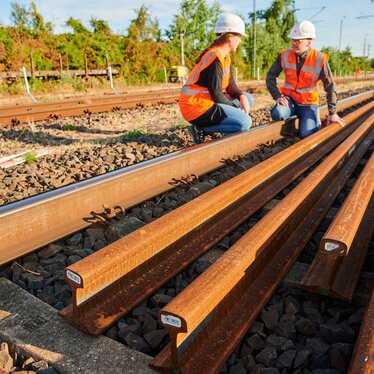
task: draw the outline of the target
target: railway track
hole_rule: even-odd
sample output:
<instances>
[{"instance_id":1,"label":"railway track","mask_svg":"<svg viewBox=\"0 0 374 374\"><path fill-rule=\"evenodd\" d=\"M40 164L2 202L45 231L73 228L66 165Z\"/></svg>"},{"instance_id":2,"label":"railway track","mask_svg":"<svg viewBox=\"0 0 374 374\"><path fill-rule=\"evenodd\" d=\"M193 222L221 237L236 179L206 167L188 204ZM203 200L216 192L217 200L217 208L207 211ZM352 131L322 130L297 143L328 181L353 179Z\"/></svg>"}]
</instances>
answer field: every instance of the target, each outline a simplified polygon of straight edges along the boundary
<instances>
[{"instance_id":1,"label":"railway track","mask_svg":"<svg viewBox=\"0 0 374 374\"><path fill-rule=\"evenodd\" d=\"M164 91L110 96L94 97L87 99L72 99L58 102L48 103L25 104L17 106L0 107L0 124L5 125L18 124L24 122L32 122L51 118L56 119L61 117L82 115L107 111L115 111L130 108L134 108L138 106L161 103L171 103L176 101L179 94L178 90Z\"/></svg>"},{"instance_id":2,"label":"railway track","mask_svg":"<svg viewBox=\"0 0 374 374\"><path fill-rule=\"evenodd\" d=\"M335 198L374 139L374 116L370 116L360 128L345 141L273 209L220 258L180 294L160 311L160 320L168 330L171 342L152 362L151 366L162 372L177 370L187 373L193 373L199 370L208 373L218 372L285 276L330 207L329 202ZM354 269L344 275L351 280L355 273ZM366 253L362 252L361 266ZM373 221L369 220L365 225L372 225ZM354 157L352 149L356 151ZM371 196L373 192L371 183Z\"/></svg>"},{"instance_id":3,"label":"railway track","mask_svg":"<svg viewBox=\"0 0 374 374\"><path fill-rule=\"evenodd\" d=\"M8 125L17 124L25 122L31 122L48 119L56 119L61 117L83 115L107 111L113 111L160 103L172 103L177 101L180 92L180 88L175 89L161 90L139 93L141 92L116 95L100 96L95 96L88 98L84 98L70 99L56 102L44 103L22 104L14 106L6 106L0 107L0 125ZM242 89L246 91L255 92L267 89L263 83L252 82L249 84L243 84ZM343 83L350 80L347 78L338 78L337 81ZM362 80L370 80L370 78L362 78Z\"/></svg>"},{"instance_id":4,"label":"railway track","mask_svg":"<svg viewBox=\"0 0 374 374\"><path fill-rule=\"evenodd\" d=\"M55 119L68 116L87 115L107 111L115 111L147 105L162 103L172 103L177 101L180 92L180 88L174 88L166 90L156 90L148 92L127 93L127 94L101 96L93 96L89 98L83 98L71 99L55 102L44 103L22 104L14 106L6 106L0 107L0 124L5 125L18 124L24 122L30 122L48 119L50 118ZM265 86L253 84L242 88L245 89L253 89L266 88Z\"/></svg>"},{"instance_id":5,"label":"railway track","mask_svg":"<svg viewBox=\"0 0 374 374\"><path fill-rule=\"evenodd\" d=\"M347 131L350 127L350 126L343 129L341 129L337 124L335 128L334 129L335 124L319 132L318 135L321 136L321 134L325 136L327 135L327 132L331 132L330 135L334 133L334 131L340 134L340 140L334 139L336 140L332 141L328 146L327 137L326 140L318 139L321 141L316 141L316 139L314 139L315 143L313 143L309 144L309 149L307 145L306 148L306 153L311 152L311 150L316 149L318 150L317 154L320 153L320 156L321 155L336 147L337 144L343 140L341 139L348 136L348 134L342 135L342 133ZM192 233L192 237L196 237L195 242L190 242L190 246L192 246L194 251L195 249L196 251L196 247L199 243L205 236L209 236L207 232L210 227L211 222L212 224L211 218L207 218L206 220L207 224L202 223L200 228L201 232L199 235L199 231L200 230L195 227L190 228L190 229ZM172 244L168 243L169 238L168 236L168 232L165 232L163 236L162 233L159 239L152 238L148 238L150 241L148 245L146 243L145 246L146 252L149 252L150 248L154 248L156 246L165 246L171 250L175 249ZM88 267L83 265L79 262L75 263L77 264L72 265L66 270L67 278L71 285L75 283L75 285L80 282L78 277L80 276L79 271L75 270L77 266L79 268L81 265L82 267L87 269L89 274L93 268L92 266ZM300 170L298 171L297 172L290 168L289 174L286 173L282 176L277 176L281 179L283 178L286 182L290 182L291 178L296 178L300 173L304 171L307 166L316 162L316 159L305 159L301 158L303 159L303 164L300 165L299 163L294 161L294 165L295 163L299 164ZM80 303L81 304L83 305L83 309L88 305L86 300L88 295L93 293L93 289L88 280L87 285L83 280L83 285L88 287L87 289L83 291L79 289L79 286L76 291L77 293L75 297L75 301L78 301L78 307ZM187 221L190 226L191 222L196 222L196 217L192 216L190 217L192 218L187 218L188 216L183 215L183 217L182 221L173 220L173 219L167 224L169 225L163 224L157 220L153 222L154 226L159 225L160 225L160 230L161 230L166 227L170 227L168 226L176 223L178 227L182 227L186 225L185 221ZM265 196L261 198L256 195L248 195L253 198L255 196L256 196L255 200L262 201L262 203L265 203L269 199L279 192L279 191L284 190L285 186L280 184L274 191L266 190L268 192L264 192ZM143 235L144 233L149 233L149 235L152 233L156 232L160 232L161 233L162 231L154 230L150 228L145 227L130 235L127 239L128 240L132 240L128 238L132 235L133 235L134 239L132 243L137 246L142 244L139 243L139 238L135 238L133 234L138 233L137 235L140 235L143 231ZM203 206L204 206L201 200L199 200L194 203L198 205L196 209L192 209L191 207L192 205L188 207L186 204L179 209L185 208L185 213L183 214L191 213L189 212L196 213ZM110 268L109 269L106 274L106 277L102 278L111 278L114 271L113 265L111 268L110 265L105 265L109 267ZM100 309L101 317L108 315L113 315L113 311L108 311ZM169 326L169 330L175 328L175 323L176 325L178 321L170 319L169 322L172 322ZM134 252L136 252L133 257L130 258L135 262L139 260L141 256L139 255L137 251ZM176 368L180 368L180 362L176 361L175 360L175 353L174 353L174 357L172 361L173 361L175 366L171 366L171 367ZM160 364L160 358L159 358L155 361L154 366L161 367L170 367L168 366L161 366L165 364ZM212 231L212 234L210 236L217 239L217 232L218 230L218 232L222 231L222 227L220 231L219 227L219 225L217 231L216 231ZM253 210L248 212L248 216L250 216L254 211L258 209L257 205L250 208ZM353 127L356 127L360 126L360 122L357 122L355 119L351 121L357 124L352 124L352 129L353 131ZM232 346L230 349L223 351L226 352L224 356L227 359L230 352L233 348ZM175 315L169 311L171 310L165 309L166 311L164 315L168 316L172 316ZM204 247L203 250L205 250L210 246L206 243L201 243L201 246ZM188 343L181 343L182 351L184 352L185 347L188 346ZM301 151L293 149L296 147L292 146L291 152L292 150L301 157L299 153ZM274 182L271 170L269 173L268 179L270 177L270 181ZM81 309L78 313L79 318L83 321L82 315L82 311ZM239 215L244 213L241 211L242 207L240 204L237 204L239 208ZM261 169L261 172L265 167L263 163L256 169ZM115 246L116 242L115 242L113 247L111 248L117 249L115 252L118 256L118 247ZM64 311L62 313L66 315L68 311L71 312L71 307ZM248 181L243 183L246 184L250 183L250 182L253 177L253 175L251 175ZM232 196L232 190L234 189L231 189L229 194L227 195L231 198L235 198ZM106 328L112 324L113 324L113 319L109 319L109 324ZM101 251L97 252L93 255L96 259L100 252ZM178 245L183 245L183 240L179 240ZM135 306L140 300L138 295L138 298L134 303ZM156 285L151 285L157 289L159 286L160 288L160 284ZM190 259L186 259L188 260L184 260L185 262L185 266L188 262L189 264ZM169 325L167 324L168 319L164 317L164 322L166 321L165 325ZM293 159L289 155L288 163L293 163L289 160ZM103 263L99 261L95 261L95 267L96 267L98 263ZM255 292L256 297L258 297L258 289L256 289ZM171 265L165 265L164 269L166 270ZM175 347L173 352L178 351L179 347ZM102 318L102 319L98 321L101 323L107 318ZM144 291L140 298L144 300ZM236 220L235 225L233 226L240 224L240 222ZM222 360L216 364L218 365L222 365ZM268 164L272 164L271 158L270 160L269 158L268 163ZM90 257L93 258L91 255L84 260L83 261L90 259ZM95 276L94 272L88 276ZM149 271L149 264L147 264L146 267ZM171 270L180 272L180 269L177 270L173 269ZM131 272L131 267L126 270ZM329 205L326 202L321 205ZM204 209L205 212L208 212L209 209ZM271 220L268 218L270 221L268 222L276 221L278 220ZM97 310L93 314L97 316ZM253 187L256 191L257 186L253 186ZM307 139L311 141L313 140L312 136L310 140L309 138ZM187 204L193 204L194 200L191 202ZM216 351L222 353L221 349ZM242 332L246 332L246 329L243 329ZM214 195L213 190L210 195ZM239 201L243 203L245 202L239 199ZM186 244L188 248L188 240L186 240L187 244ZM98 285L98 288L102 287L102 285ZM373 123L372 119L368 121L370 122ZM205 148L203 147L197 147L197 149L201 148ZM273 185L273 183L267 182L271 185ZM35 217L35 215L29 215L29 217L31 216ZM82 274L82 280L85 279ZM246 215L243 219L247 219ZM259 237L262 235L258 235L255 237ZM134 276L134 272L130 275ZM101 293L101 297L105 297ZM72 318L72 319L76 319L76 316ZM166 351L170 350L171 349L167 348ZM107 250L107 248L106 247L103 251ZM116 257L117 260L119 260L119 257ZM287 161L285 161L286 166L287 165ZM302 215L305 213L298 213ZM226 228L226 224L224 224L225 229ZM104 253L101 255L105 257ZM141 273L144 271L142 270L139 272ZM70 271L70 277L68 272L68 271ZM233 280L229 277L231 282ZM134 282L134 286L136 284L135 280ZM219 276L214 279L220 278ZM222 199L220 198L221 201L223 198L221 194ZM176 262L180 262L178 259ZM108 281L106 279L104 283ZM188 295L188 293L190 291L186 291ZM150 287L151 286L147 286L146 288ZM253 313L257 315L258 314L253 312ZM373 142L371 140L371 142L369 145ZM132 248L136 248L131 246L130 246ZM171 361L167 358L166 361L168 360ZM287 152L288 148L286 151L283 152ZM300 142L298 143L302 143L304 142ZM266 186L266 182L264 182L265 184ZM261 188L257 189L261 190ZM330 195L330 199L331 201L331 197ZM155 289L153 289L154 293ZM270 293L268 296L270 297ZM230 138L226 139L229 140ZM117 286L115 287L118 287L118 283ZM247 174L249 174L248 171ZM303 188L300 189L303 190ZM180 225L178 225L179 222ZM147 235L144 236L148 236L148 234ZM161 273L163 273L162 270ZM95 302L92 303L95 304ZM89 322L86 323L89 324ZM327 130L329 131L324 131ZM316 157L318 156L313 156ZM273 173L274 175L274 170ZM317 225L317 220L316 223ZM285 235L287 234L282 234ZM196 240L199 239L201 240ZM138 248L140 247L135 247ZM170 275L169 278L170 280ZM134 278L129 278L132 279ZM83 302L86 301L85 303ZM198 362L200 361L195 361ZM203 221L204 222L204 218Z\"/></svg>"},{"instance_id":6,"label":"railway track","mask_svg":"<svg viewBox=\"0 0 374 374\"><path fill-rule=\"evenodd\" d=\"M286 133L292 133L293 123L276 122L269 125L258 126L246 133L238 134L204 146L197 146L139 164L55 190L18 202L0 207L0 218L2 222L0 229L0 264L8 262L14 259L73 232L87 227L93 222L89 220L92 211L97 215L105 215L105 206L112 210L117 206L123 210L166 191L172 187L171 183L174 177L178 180L188 175L201 175L222 166L222 160L249 153L257 148L259 144L270 144L280 140ZM341 109L354 105L372 97L373 93L369 92L342 101L340 105ZM35 226L29 217L37 217L39 224ZM325 115L326 107L320 110ZM177 169L179 174L174 175Z\"/></svg>"}]
</instances>

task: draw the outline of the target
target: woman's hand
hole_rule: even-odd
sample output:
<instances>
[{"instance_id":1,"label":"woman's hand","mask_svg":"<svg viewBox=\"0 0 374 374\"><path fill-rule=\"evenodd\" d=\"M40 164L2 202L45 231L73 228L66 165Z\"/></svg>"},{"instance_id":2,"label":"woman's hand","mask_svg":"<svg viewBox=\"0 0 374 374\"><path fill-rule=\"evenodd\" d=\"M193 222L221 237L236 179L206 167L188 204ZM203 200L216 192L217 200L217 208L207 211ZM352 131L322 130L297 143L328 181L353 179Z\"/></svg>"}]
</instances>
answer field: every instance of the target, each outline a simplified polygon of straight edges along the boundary
<instances>
[{"instance_id":1,"label":"woman's hand","mask_svg":"<svg viewBox=\"0 0 374 374\"><path fill-rule=\"evenodd\" d=\"M250 112L250 106L247 97L245 95L241 95L240 98L240 109L244 111L245 113L249 114Z\"/></svg>"}]
</instances>

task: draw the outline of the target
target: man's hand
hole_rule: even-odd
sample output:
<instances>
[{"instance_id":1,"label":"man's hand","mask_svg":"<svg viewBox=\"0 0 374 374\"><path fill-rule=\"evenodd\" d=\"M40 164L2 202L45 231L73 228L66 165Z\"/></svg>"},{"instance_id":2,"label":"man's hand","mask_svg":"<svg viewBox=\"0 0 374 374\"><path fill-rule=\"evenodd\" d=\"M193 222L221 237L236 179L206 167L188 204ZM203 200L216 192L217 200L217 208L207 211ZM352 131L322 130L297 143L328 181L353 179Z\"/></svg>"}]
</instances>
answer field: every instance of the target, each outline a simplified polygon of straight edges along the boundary
<instances>
[{"instance_id":1,"label":"man's hand","mask_svg":"<svg viewBox=\"0 0 374 374\"><path fill-rule=\"evenodd\" d=\"M245 95L241 95L240 98L240 109L244 111L245 113L249 114L250 112L250 106L247 97Z\"/></svg>"},{"instance_id":2,"label":"man's hand","mask_svg":"<svg viewBox=\"0 0 374 374\"><path fill-rule=\"evenodd\" d=\"M344 121L335 113L336 114L332 114L328 115L327 120L327 125L331 124L332 123L337 123L341 126L344 127L345 125Z\"/></svg>"},{"instance_id":3,"label":"man's hand","mask_svg":"<svg viewBox=\"0 0 374 374\"><path fill-rule=\"evenodd\" d=\"M289 100L288 96L283 96L279 97L276 101L276 103L277 105L288 106Z\"/></svg>"}]
</instances>

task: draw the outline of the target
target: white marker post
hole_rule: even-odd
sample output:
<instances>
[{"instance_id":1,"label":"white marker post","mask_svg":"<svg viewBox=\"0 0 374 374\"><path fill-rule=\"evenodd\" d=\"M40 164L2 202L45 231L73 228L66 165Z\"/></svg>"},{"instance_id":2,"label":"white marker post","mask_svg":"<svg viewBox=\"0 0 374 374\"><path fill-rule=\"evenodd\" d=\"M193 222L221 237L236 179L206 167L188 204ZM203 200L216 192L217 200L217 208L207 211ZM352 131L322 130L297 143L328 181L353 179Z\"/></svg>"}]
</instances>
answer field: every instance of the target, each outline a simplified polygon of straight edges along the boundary
<instances>
[{"instance_id":1,"label":"white marker post","mask_svg":"<svg viewBox=\"0 0 374 374\"><path fill-rule=\"evenodd\" d=\"M28 94L31 98L34 103L36 103L36 99L33 96L30 91L30 87L29 86L27 77L26 68L24 67L22 67L22 70L25 82L26 90Z\"/></svg>"},{"instance_id":2,"label":"white marker post","mask_svg":"<svg viewBox=\"0 0 374 374\"><path fill-rule=\"evenodd\" d=\"M108 66L108 70L110 83L110 86L113 92L117 95L118 95L118 94L114 87L113 82L112 75L112 71L111 66Z\"/></svg>"},{"instance_id":3,"label":"white marker post","mask_svg":"<svg viewBox=\"0 0 374 374\"><path fill-rule=\"evenodd\" d=\"M165 66L163 66L164 73L165 83L166 86L168 90L169 89L168 82L167 71Z\"/></svg>"}]
</instances>

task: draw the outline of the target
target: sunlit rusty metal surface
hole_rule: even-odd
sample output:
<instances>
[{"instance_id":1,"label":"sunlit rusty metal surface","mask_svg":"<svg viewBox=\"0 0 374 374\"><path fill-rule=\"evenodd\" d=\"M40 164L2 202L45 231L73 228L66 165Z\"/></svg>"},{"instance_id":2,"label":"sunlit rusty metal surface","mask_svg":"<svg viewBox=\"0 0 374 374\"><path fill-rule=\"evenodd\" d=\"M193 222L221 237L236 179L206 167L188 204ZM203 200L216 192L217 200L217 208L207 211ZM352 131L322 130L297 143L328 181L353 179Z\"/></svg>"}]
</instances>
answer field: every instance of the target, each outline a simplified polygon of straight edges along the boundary
<instances>
[{"instance_id":1,"label":"sunlit rusty metal surface","mask_svg":"<svg viewBox=\"0 0 374 374\"><path fill-rule=\"evenodd\" d=\"M192 147L164 156L102 175L8 205L0 207L0 264L7 262L22 255L89 225L85 218L91 217L90 211L101 212L103 203L109 206L118 205L126 209L140 202L158 195L172 188L169 182L173 179L193 174L200 175L222 167L221 159L231 157L239 153L244 154L256 149L259 144L281 139L283 132L291 131L294 125L292 121L287 124L280 122L260 126L248 131L214 142Z\"/></svg>"},{"instance_id":2,"label":"sunlit rusty metal surface","mask_svg":"<svg viewBox=\"0 0 374 374\"><path fill-rule=\"evenodd\" d=\"M151 362L151 367L161 372L171 372L173 369L183 373L217 373L281 281L319 224L373 140L374 134L372 118L367 121L292 191L283 200L190 285L160 311L160 321L167 327L171 340L170 347L166 347L163 352ZM353 144L356 144L355 152L348 154Z\"/></svg>"},{"instance_id":3,"label":"sunlit rusty metal surface","mask_svg":"<svg viewBox=\"0 0 374 374\"><path fill-rule=\"evenodd\" d=\"M172 103L177 101L180 91L180 87L160 90L151 90L147 92L135 92L116 95L94 96L82 97L47 103L20 104L12 106L4 106L0 107L0 124L7 125L14 123L43 120L51 117L56 118L67 116L78 115L123 109L134 108L140 105L144 105L162 103ZM266 88L266 86L254 83L242 86L244 90L261 87Z\"/></svg>"},{"instance_id":4,"label":"sunlit rusty metal surface","mask_svg":"<svg viewBox=\"0 0 374 374\"><path fill-rule=\"evenodd\" d=\"M370 374L374 373L374 303L374 284L373 286L371 296L363 321L361 325L359 335L355 347L351 361L350 366L347 372L349 374Z\"/></svg>"},{"instance_id":5,"label":"sunlit rusty metal surface","mask_svg":"<svg viewBox=\"0 0 374 374\"><path fill-rule=\"evenodd\" d=\"M71 266L66 269L66 279L73 289L73 310L70 306L61 315L75 323L78 319L80 327L93 334L98 334L133 307L132 301L139 302L173 276L243 221L316 161L330 150L335 148L357 125L350 129L350 125L343 128L335 124L307 138L210 191L166 215ZM138 295L129 295L138 288ZM106 303L109 298L112 303ZM334 133L338 134L334 140Z\"/></svg>"},{"instance_id":6,"label":"sunlit rusty metal surface","mask_svg":"<svg viewBox=\"0 0 374 374\"><path fill-rule=\"evenodd\" d=\"M336 253L340 256L346 256L348 253L358 230L373 194L374 188L374 156L373 154L356 182L348 197L339 211L338 215L334 219L333 223L323 237L320 244L320 251L326 253L326 255L332 255Z\"/></svg>"},{"instance_id":7,"label":"sunlit rusty metal surface","mask_svg":"<svg viewBox=\"0 0 374 374\"><path fill-rule=\"evenodd\" d=\"M14 106L8 106L0 107L0 124L5 125L9 125L15 123L30 122L52 118L57 118L67 116L72 116L116 110L134 108L140 105L145 105L161 103L172 103L177 101L179 94L179 90L171 90L115 95L70 99L56 102L44 103L22 104ZM370 91L356 96L356 99L362 101L369 98L374 94ZM339 110L345 108L346 103L343 99L338 105ZM322 110L323 115L326 113ZM352 101L350 105L354 105Z\"/></svg>"},{"instance_id":8,"label":"sunlit rusty metal surface","mask_svg":"<svg viewBox=\"0 0 374 374\"><path fill-rule=\"evenodd\" d=\"M168 190L171 188L170 181L174 178L179 178L193 174L200 175L221 167L221 160L233 157L238 154L245 154L257 148L259 144L281 139L284 133L291 133L294 125L292 121L286 123L282 122L275 122L257 127L246 132L234 135L215 142L211 142L193 147L103 175L14 203L0 208L0 265L40 247L89 225L84 219L91 216L90 211L101 212L103 203L110 206L119 205L125 209ZM370 103L344 118L346 122L352 121L355 115L359 116L372 108L374 104ZM349 100L344 103L353 103ZM357 97L350 99L356 101ZM177 169L179 174L174 174Z\"/></svg>"},{"instance_id":9,"label":"sunlit rusty metal surface","mask_svg":"<svg viewBox=\"0 0 374 374\"><path fill-rule=\"evenodd\" d=\"M134 108L140 105L145 105L161 103L172 103L177 101L179 91L175 90L170 91L159 91L120 95L113 95L72 99L62 101L45 103L23 104L15 106L8 106L0 107L0 124L7 125L14 123L19 123L33 121L44 120L52 117L55 118L79 115L124 109Z\"/></svg>"},{"instance_id":10,"label":"sunlit rusty metal surface","mask_svg":"<svg viewBox=\"0 0 374 374\"><path fill-rule=\"evenodd\" d=\"M310 291L327 295L344 301L351 302L371 241L374 230L374 155L372 155L359 177L345 202L321 241L320 249L300 284L304 288Z\"/></svg>"}]
</instances>

